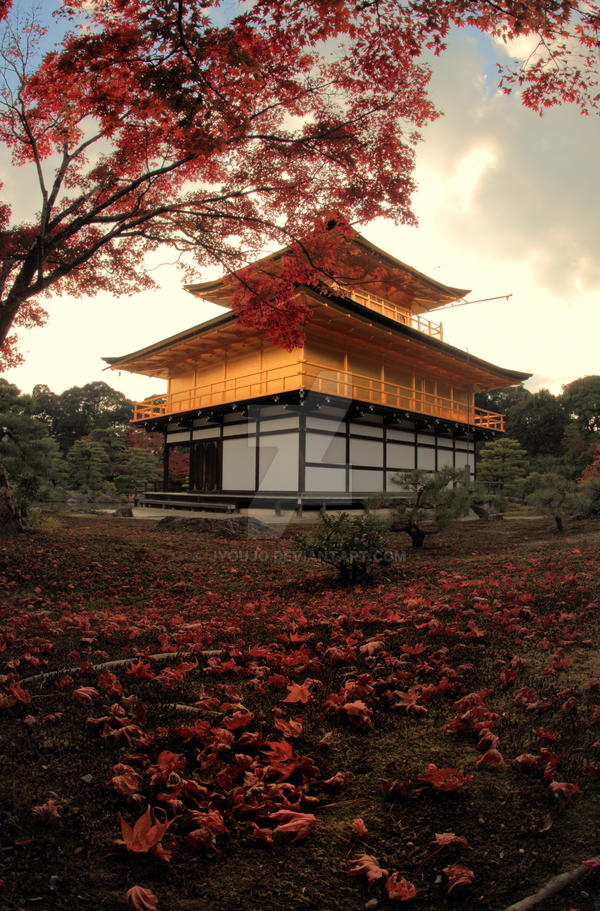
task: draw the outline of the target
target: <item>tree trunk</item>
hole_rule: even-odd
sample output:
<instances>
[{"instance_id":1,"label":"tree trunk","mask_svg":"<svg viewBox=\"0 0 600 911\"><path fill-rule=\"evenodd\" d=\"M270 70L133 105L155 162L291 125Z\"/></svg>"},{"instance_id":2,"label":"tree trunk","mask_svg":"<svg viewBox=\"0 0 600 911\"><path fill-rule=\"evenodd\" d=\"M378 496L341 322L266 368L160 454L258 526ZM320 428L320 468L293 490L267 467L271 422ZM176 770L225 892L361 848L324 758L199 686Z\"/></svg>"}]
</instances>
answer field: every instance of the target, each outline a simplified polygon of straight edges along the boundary
<instances>
[{"instance_id":1,"label":"tree trunk","mask_svg":"<svg viewBox=\"0 0 600 911\"><path fill-rule=\"evenodd\" d=\"M555 515L554 517L557 528L561 534L564 530L563 521L561 516L559 515Z\"/></svg>"},{"instance_id":2,"label":"tree trunk","mask_svg":"<svg viewBox=\"0 0 600 911\"><path fill-rule=\"evenodd\" d=\"M424 542L425 536L427 532L424 531L417 526L411 523L409 530L409 534L411 538L413 547L422 547Z\"/></svg>"},{"instance_id":3,"label":"tree trunk","mask_svg":"<svg viewBox=\"0 0 600 911\"><path fill-rule=\"evenodd\" d=\"M22 524L15 497L8 485L8 479L4 467L0 464L0 534L12 532L18 532L22 531Z\"/></svg>"}]
</instances>

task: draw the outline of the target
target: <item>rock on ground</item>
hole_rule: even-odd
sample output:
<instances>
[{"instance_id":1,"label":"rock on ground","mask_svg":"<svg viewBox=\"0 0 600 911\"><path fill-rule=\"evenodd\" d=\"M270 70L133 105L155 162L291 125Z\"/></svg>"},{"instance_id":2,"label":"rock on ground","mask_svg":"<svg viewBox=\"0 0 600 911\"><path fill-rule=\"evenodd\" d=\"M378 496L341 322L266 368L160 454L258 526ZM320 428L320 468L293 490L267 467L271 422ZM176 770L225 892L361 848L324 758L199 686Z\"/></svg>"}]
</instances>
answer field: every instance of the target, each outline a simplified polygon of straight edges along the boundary
<instances>
[{"instance_id":1,"label":"rock on ground","mask_svg":"<svg viewBox=\"0 0 600 911\"><path fill-rule=\"evenodd\" d=\"M157 527L168 530L173 529L178 530L182 529L204 533L212 533L219 536L233 538L238 537L244 533L250 536L267 536L271 534L271 529L258 519L248 516L224 517L184 517L168 516L157 522Z\"/></svg>"}]
</instances>

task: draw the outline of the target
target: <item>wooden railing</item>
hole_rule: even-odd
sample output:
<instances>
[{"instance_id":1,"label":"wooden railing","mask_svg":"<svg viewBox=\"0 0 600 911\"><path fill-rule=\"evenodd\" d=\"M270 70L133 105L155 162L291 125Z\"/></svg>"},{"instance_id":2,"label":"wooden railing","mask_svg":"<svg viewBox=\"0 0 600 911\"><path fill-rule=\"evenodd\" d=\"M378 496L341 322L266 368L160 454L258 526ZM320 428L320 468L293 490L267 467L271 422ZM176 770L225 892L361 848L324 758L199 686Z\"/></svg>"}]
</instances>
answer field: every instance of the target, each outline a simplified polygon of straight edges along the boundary
<instances>
[{"instance_id":1,"label":"wooden railing","mask_svg":"<svg viewBox=\"0 0 600 911\"><path fill-rule=\"evenodd\" d=\"M414 412L483 428L504 431L504 415L475 408L470 403L424 391L416 387L408 387L352 372L340 371L315 363L302 362L297 364L214 382L165 396L158 396L135 404L133 421L142 421L161 416L177 414L227 403L242 402L255 398L301 389L371 404L382 405L402 411Z\"/></svg>"},{"instance_id":2,"label":"wooden railing","mask_svg":"<svg viewBox=\"0 0 600 911\"><path fill-rule=\"evenodd\" d=\"M416 412L430 416L453 420L488 429L504 431L504 415L479 409L468 403L459 401L452 397L447 397L425 392L420 389L397 384L351 372L335 371L321 365L304 363L305 387L313 391L369 403L383 405L404 411Z\"/></svg>"},{"instance_id":3,"label":"wooden railing","mask_svg":"<svg viewBox=\"0 0 600 911\"><path fill-rule=\"evenodd\" d=\"M165 396L158 396L139 403L134 403L134 421L147 420L153 417L179 413L237 401L241 401L303 388L303 363L294 365L284 366L256 373L234 377L195 387Z\"/></svg>"},{"instance_id":4,"label":"wooden railing","mask_svg":"<svg viewBox=\"0 0 600 911\"><path fill-rule=\"evenodd\" d=\"M442 324L437 324L394 303L365 291L349 288L343 284L336 287L344 294L356 302L391 319L409 326L425 334L443 340L443 331Z\"/></svg>"}]
</instances>

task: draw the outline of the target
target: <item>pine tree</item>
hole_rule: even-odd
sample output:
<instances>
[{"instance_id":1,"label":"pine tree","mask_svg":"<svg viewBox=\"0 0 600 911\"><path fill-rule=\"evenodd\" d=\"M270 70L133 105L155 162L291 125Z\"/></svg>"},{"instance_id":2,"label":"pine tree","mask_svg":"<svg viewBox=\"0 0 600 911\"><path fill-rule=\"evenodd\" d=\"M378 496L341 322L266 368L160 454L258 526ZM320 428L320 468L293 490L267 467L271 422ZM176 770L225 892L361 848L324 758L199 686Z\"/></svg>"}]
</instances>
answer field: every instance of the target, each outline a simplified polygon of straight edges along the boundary
<instances>
[{"instance_id":1,"label":"pine tree","mask_svg":"<svg viewBox=\"0 0 600 911\"><path fill-rule=\"evenodd\" d=\"M478 485L488 496L501 499L520 496L522 488L522 481L527 471L527 455L516 440L509 438L502 438L485 444L479 454L477 474Z\"/></svg>"},{"instance_id":2,"label":"pine tree","mask_svg":"<svg viewBox=\"0 0 600 911\"><path fill-rule=\"evenodd\" d=\"M8 481L14 492L18 511L22 520L32 500L45 496L53 486L66 478L66 468L57 444L49 435L46 425L32 416L31 397L22 394L16 386L0 378L0 461L4 466ZM12 522L13 526L19 526L19 516Z\"/></svg>"},{"instance_id":3,"label":"pine tree","mask_svg":"<svg viewBox=\"0 0 600 911\"><path fill-rule=\"evenodd\" d=\"M446 467L437 472L429 473L418 469L395 476L394 482L402 488L406 495L405 501L394 512L392 530L406 532L410 536L414 547L421 547L427 534L442 532L449 522L466 512L471 501L470 478L468 470L457 470Z\"/></svg>"}]
</instances>

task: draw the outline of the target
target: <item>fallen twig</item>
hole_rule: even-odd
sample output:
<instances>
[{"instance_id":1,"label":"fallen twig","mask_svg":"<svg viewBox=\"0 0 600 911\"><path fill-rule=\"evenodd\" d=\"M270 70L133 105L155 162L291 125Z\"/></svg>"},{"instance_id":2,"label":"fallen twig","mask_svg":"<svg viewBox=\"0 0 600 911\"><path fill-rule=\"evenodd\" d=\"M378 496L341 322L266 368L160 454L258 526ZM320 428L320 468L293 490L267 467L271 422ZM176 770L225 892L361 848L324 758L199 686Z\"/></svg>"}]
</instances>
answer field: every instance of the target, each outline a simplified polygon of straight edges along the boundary
<instances>
[{"instance_id":1,"label":"fallen twig","mask_svg":"<svg viewBox=\"0 0 600 911\"><path fill-rule=\"evenodd\" d=\"M581 879L590 873L590 868L582 862L579 866L569 871L555 876L551 879L537 892L511 905L505 911L528 911L561 891L565 888Z\"/></svg>"},{"instance_id":2,"label":"fallen twig","mask_svg":"<svg viewBox=\"0 0 600 911\"><path fill-rule=\"evenodd\" d=\"M206 656L208 657L222 655L223 649L215 649L213 650L205 650L194 653L166 652L144 656L147 660L158 661L163 661L175 659L192 658L198 655ZM20 685L42 682L49 678L62 674L73 674L81 672L81 667L61 668L33 676L21 679L18 681ZM143 656L135 656L122 659L117 659L97 664L90 665L97 671L125 666L139 659Z\"/></svg>"}]
</instances>

